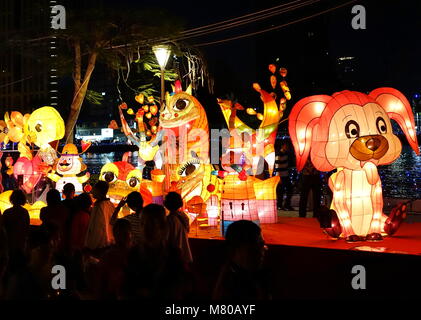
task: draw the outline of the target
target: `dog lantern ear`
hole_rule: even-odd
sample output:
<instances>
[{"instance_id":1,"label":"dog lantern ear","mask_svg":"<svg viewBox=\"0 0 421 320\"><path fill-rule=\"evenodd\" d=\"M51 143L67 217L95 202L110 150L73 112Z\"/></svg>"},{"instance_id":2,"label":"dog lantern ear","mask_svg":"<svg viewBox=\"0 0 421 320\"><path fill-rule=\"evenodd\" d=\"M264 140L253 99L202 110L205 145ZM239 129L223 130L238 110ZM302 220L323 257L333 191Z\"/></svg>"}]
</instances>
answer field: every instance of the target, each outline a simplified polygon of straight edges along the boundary
<instances>
[{"instance_id":1,"label":"dog lantern ear","mask_svg":"<svg viewBox=\"0 0 421 320\"><path fill-rule=\"evenodd\" d=\"M420 153L416 134L414 117L412 111L409 101L406 98L401 92L395 89L391 88L379 88L370 92L369 96L375 99L378 104L385 110L389 117L397 122L403 131L410 145L417 155Z\"/></svg>"},{"instance_id":2,"label":"dog lantern ear","mask_svg":"<svg viewBox=\"0 0 421 320\"><path fill-rule=\"evenodd\" d=\"M293 107L289 117L289 131L296 155L296 162L298 171L302 170L306 162L310 152L310 146L312 141L313 127L319 122L321 114L324 111L327 104L332 98L332 97L325 95L315 95L300 100Z\"/></svg>"}]
</instances>

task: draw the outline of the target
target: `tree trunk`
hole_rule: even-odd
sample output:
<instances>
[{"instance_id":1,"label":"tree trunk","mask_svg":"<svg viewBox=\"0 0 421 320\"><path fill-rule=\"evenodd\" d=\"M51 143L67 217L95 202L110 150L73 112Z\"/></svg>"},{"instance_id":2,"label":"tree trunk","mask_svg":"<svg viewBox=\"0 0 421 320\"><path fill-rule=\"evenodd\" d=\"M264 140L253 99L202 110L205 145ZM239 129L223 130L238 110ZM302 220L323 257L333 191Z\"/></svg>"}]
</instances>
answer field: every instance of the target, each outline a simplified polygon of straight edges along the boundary
<instances>
[{"instance_id":1,"label":"tree trunk","mask_svg":"<svg viewBox=\"0 0 421 320\"><path fill-rule=\"evenodd\" d=\"M95 49L90 55L84 78L82 83L80 83L81 66L80 59L80 49L78 55L78 50L76 45L75 52L76 50L75 69L75 75L74 94L72 103L70 107L70 112L68 118L66 122L65 133L65 143L72 143L74 134L73 133L80 112L88 87L89 82L93 71L95 67L96 59L98 54Z\"/></svg>"}]
</instances>

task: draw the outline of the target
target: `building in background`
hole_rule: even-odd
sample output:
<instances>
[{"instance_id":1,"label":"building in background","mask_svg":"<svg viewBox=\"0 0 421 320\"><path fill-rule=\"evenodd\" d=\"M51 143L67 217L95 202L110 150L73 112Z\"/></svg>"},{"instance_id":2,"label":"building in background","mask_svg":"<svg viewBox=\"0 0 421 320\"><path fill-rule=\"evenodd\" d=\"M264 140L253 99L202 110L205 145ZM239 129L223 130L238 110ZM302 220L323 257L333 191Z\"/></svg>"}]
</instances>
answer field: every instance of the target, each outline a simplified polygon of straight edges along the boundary
<instances>
[{"instance_id":1,"label":"building in background","mask_svg":"<svg viewBox=\"0 0 421 320\"><path fill-rule=\"evenodd\" d=\"M16 43L23 34L27 35L31 38L47 34L50 26L50 0L39 0L35 1L27 0L0 0L0 40L1 44L0 53L0 107L1 111L13 110L19 110L22 112L29 112L38 107L55 103L51 99L51 95L57 96L56 92L50 92L57 89L51 87L50 80L50 64L44 63L50 59L50 41L47 37L45 40L31 42L23 47Z\"/></svg>"}]
</instances>

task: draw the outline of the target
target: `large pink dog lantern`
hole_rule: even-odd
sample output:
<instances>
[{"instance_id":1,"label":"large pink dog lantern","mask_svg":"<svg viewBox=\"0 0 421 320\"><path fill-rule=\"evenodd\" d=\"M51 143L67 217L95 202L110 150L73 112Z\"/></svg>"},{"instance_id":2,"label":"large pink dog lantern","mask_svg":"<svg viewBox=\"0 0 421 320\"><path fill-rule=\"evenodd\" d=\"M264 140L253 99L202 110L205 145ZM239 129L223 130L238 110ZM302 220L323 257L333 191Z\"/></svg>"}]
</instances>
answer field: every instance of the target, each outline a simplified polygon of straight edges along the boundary
<instances>
[{"instance_id":1,"label":"large pink dog lantern","mask_svg":"<svg viewBox=\"0 0 421 320\"><path fill-rule=\"evenodd\" d=\"M374 241L382 240L382 235L390 235L394 233L405 216L405 210L393 210L389 217L383 214L383 202L381 181L376 166L390 164L400 156L402 148L399 138L393 134L390 118L395 120L401 128L413 150L419 154L413 114L409 103L402 93L392 88L379 88L367 95L359 92L344 91L331 95L319 95L307 97L295 104L289 118L289 132L295 149L297 160L297 169L301 170L310 155L314 166L321 171L338 170L329 178L329 186L333 192L332 208L336 213L332 220L332 228L324 229L333 237L344 237L350 242L363 240Z\"/></svg>"}]
</instances>

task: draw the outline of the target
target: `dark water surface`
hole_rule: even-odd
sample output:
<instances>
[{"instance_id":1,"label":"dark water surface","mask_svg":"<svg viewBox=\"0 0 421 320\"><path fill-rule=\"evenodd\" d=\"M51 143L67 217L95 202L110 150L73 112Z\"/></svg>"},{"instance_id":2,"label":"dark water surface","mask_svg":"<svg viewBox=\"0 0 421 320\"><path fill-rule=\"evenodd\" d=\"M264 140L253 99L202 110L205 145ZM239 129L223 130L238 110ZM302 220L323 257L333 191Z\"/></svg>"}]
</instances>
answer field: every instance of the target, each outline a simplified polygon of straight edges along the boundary
<instances>
[{"instance_id":1,"label":"dark water surface","mask_svg":"<svg viewBox=\"0 0 421 320\"><path fill-rule=\"evenodd\" d=\"M393 163L389 165L379 167L379 172L381 177L383 188L383 193L384 197L394 198L421 199L421 156L418 156L408 147L404 145L402 153L398 159ZM99 174L102 166L108 162L122 161L123 152L111 152L109 153L88 153L81 155L88 167L88 171L94 175ZM137 166L137 152L133 152L129 158L129 162L136 166Z\"/></svg>"}]
</instances>

